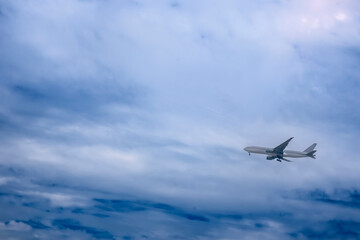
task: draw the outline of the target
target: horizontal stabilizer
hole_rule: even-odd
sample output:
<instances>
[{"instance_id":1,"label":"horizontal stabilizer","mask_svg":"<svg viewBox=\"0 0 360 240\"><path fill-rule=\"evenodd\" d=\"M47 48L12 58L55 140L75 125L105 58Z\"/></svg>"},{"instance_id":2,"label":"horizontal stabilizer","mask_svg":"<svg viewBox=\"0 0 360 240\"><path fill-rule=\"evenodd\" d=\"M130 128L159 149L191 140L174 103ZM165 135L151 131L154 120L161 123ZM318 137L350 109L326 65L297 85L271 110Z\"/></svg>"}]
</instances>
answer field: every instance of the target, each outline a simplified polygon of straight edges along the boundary
<instances>
[{"instance_id":1,"label":"horizontal stabilizer","mask_svg":"<svg viewBox=\"0 0 360 240\"><path fill-rule=\"evenodd\" d=\"M305 150L304 151L305 153L309 153L309 152L313 151L317 144L315 143L313 144Z\"/></svg>"},{"instance_id":2,"label":"horizontal stabilizer","mask_svg":"<svg viewBox=\"0 0 360 240\"><path fill-rule=\"evenodd\" d=\"M317 151L315 150L312 151L307 153L306 155L315 159L315 155L313 154Z\"/></svg>"}]
</instances>

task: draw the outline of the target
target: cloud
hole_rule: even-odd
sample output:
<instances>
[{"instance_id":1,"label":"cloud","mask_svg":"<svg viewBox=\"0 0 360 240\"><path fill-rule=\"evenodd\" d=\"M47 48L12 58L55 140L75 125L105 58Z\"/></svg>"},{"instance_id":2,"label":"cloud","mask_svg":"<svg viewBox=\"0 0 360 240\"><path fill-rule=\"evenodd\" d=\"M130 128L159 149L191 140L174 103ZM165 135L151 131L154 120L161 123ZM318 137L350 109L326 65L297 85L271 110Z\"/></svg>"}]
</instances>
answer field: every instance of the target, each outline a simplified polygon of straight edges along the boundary
<instances>
[{"instance_id":1,"label":"cloud","mask_svg":"<svg viewBox=\"0 0 360 240\"><path fill-rule=\"evenodd\" d=\"M130 237L136 239L146 238L151 239L171 239L179 237L184 238L191 236L207 239L216 239L223 237L234 239L241 235L246 239L261 237L288 239L304 236L318 236L322 235L334 238L351 232L352 236L358 234L356 225L359 220L357 213L352 211L348 206L341 204L333 204L320 199L336 199L340 202L348 201L348 197L345 193L352 195L352 191L340 190L333 194L326 194L327 198L322 197L326 192L322 190L314 190L309 193L300 189L288 197L273 198L272 201L277 203L270 207L268 202L267 207L255 210L250 207L239 210L232 206L226 210L220 207L210 208L212 207L200 208L195 204L187 206L180 202L180 206L174 205L173 200L160 202L123 194L120 198L118 194L78 188L76 190L72 185L67 188L56 185L51 187L33 184L26 185L28 189L35 188L56 191L56 195L79 196L76 198L93 199L84 205L68 204L55 205L49 201L44 201L44 194L25 194L20 197L16 196L17 189L25 189L24 185L13 185L8 189L7 194L0 197L0 202L4 209L1 215L12 217L17 216L22 217L11 221L24 224L31 232L30 236L41 236L45 238L51 236L61 239L61 236L78 237L82 239L93 238L121 238ZM13 234L20 234L18 230L13 230ZM339 227L334 229L334 224Z\"/></svg>"},{"instance_id":2,"label":"cloud","mask_svg":"<svg viewBox=\"0 0 360 240\"><path fill-rule=\"evenodd\" d=\"M342 206L342 207L359 208L360 206L359 195L358 190L336 189L331 193L330 194L322 190L318 189L310 192L304 191L300 191L296 192L296 198L304 199L309 199L313 201L318 201L330 204Z\"/></svg>"},{"instance_id":3,"label":"cloud","mask_svg":"<svg viewBox=\"0 0 360 240\"><path fill-rule=\"evenodd\" d=\"M304 229L299 233L302 235L308 238L317 239L339 239L337 238L351 239L358 238L360 234L358 230L360 223L356 222L350 221L330 220L332 221L327 222L324 228L322 229ZM298 237L298 234L292 234L294 237Z\"/></svg>"},{"instance_id":4,"label":"cloud","mask_svg":"<svg viewBox=\"0 0 360 240\"><path fill-rule=\"evenodd\" d=\"M25 192L22 194L27 195L33 195L41 197L48 199L51 203L52 206L56 207L61 206L61 207L78 206L83 206L87 204L85 199L82 198L82 197L57 193L53 193L35 192Z\"/></svg>"},{"instance_id":5,"label":"cloud","mask_svg":"<svg viewBox=\"0 0 360 240\"><path fill-rule=\"evenodd\" d=\"M114 238L109 232L102 230L94 228L88 227L82 225L78 222L71 219L55 219L52 224L56 227L60 229L68 229L78 231L83 231L93 236L94 238L99 239L114 239Z\"/></svg>"},{"instance_id":6,"label":"cloud","mask_svg":"<svg viewBox=\"0 0 360 240\"><path fill-rule=\"evenodd\" d=\"M115 200L99 199L93 199L97 202L102 203L96 207L106 211L127 212L153 210L161 211L167 214L185 218L189 220L208 222L209 221L206 217L187 212L181 209L167 204L142 201Z\"/></svg>"},{"instance_id":7,"label":"cloud","mask_svg":"<svg viewBox=\"0 0 360 240\"><path fill-rule=\"evenodd\" d=\"M27 225L21 222L13 221L9 221L11 222L0 223L0 229L2 229L2 231L10 231L8 230L15 231L28 231L32 228Z\"/></svg>"},{"instance_id":8,"label":"cloud","mask_svg":"<svg viewBox=\"0 0 360 240\"><path fill-rule=\"evenodd\" d=\"M33 233L39 238L69 236L84 238L110 237L167 239L194 236L205 239L236 238L265 238L284 239L320 233L335 221L356 223L360 220L350 212L357 207L358 174L360 167L357 158L359 123L358 51L359 45L357 2L350 0L340 2L304 1L241 2L229 0L220 4L216 1L147 2L125 1L44 1L13 1L0 4L0 101L0 164L1 206L11 206L11 202L26 212L5 210L1 215L4 229L12 220L14 225L39 226ZM318 159L300 159L292 164L278 164L257 156L248 157L242 149L248 145L275 146L291 136L295 137L288 149L304 149L314 142L318 143ZM118 231L110 222L121 216L128 220ZM305 191L289 200L283 195L297 189ZM144 236L134 234L138 226ZM334 189L351 189L335 194ZM312 216L306 225L305 214ZM317 188L325 195L315 195ZM329 210L329 215L323 214L322 210ZM312 203L321 209L313 210ZM145 219L143 224L136 219ZM310 224L319 225L311 229Z\"/></svg>"}]
</instances>

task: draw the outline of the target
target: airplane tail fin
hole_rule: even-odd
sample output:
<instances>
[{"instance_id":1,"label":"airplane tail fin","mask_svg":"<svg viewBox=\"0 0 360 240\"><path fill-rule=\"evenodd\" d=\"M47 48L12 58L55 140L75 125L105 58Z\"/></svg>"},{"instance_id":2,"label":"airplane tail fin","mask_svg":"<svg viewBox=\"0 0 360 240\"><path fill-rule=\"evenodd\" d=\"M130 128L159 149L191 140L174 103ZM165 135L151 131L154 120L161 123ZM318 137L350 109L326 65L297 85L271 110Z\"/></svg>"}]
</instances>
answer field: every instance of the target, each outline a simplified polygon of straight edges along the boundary
<instances>
[{"instance_id":1,"label":"airplane tail fin","mask_svg":"<svg viewBox=\"0 0 360 240\"><path fill-rule=\"evenodd\" d=\"M317 144L315 143L313 144L305 150L302 152L308 153L312 151L313 151Z\"/></svg>"},{"instance_id":2,"label":"airplane tail fin","mask_svg":"<svg viewBox=\"0 0 360 240\"><path fill-rule=\"evenodd\" d=\"M311 151L305 154L308 156L314 159L315 159L315 156L317 155L313 154L317 151L316 150L312 150L314 151Z\"/></svg>"}]
</instances>

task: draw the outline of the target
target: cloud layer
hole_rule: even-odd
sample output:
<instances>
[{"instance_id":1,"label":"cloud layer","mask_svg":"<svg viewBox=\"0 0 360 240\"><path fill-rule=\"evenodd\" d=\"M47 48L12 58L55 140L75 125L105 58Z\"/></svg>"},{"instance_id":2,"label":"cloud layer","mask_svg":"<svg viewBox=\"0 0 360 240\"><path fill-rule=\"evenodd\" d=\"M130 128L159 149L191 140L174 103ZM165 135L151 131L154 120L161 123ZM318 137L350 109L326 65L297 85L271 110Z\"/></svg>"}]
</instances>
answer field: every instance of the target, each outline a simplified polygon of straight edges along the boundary
<instances>
[{"instance_id":1,"label":"cloud layer","mask_svg":"<svg viewBox=\"0 0 360 240\"><path fill-rule=\"evenodd\" d=\"M225 1L220 3L216 1L53 1L43 0L35 3L31 1L0 2L0 157L0 202L5 211L0 214L1 237L29 238L128 239L250 239L256 238L275 239L355 239L359 237L358 188L360 163L357 154L359 127L359 44L357 1ZM288 149L303 150L314 142L318 143L318 159L301 159L291 164L279 164L259 156L249 156L242 150L246 145L275 146L291 136L295 137Z\"/></svg>"}]
</instances>

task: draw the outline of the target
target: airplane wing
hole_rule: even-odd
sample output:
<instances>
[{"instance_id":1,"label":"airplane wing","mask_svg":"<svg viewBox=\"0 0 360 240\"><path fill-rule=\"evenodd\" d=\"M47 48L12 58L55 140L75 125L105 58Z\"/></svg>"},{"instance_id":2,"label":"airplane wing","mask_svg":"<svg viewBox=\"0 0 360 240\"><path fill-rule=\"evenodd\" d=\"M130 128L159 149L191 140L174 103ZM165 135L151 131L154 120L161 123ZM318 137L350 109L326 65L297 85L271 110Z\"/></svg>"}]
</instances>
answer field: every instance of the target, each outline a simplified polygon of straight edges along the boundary
<instances>
[{"instance_id":1,"label":"airplane wing","mask_svg":"<svg viewBox=\"0 0 360 240\"><path fill-rule=\"evenodd\" d=\"M292 162L293 161L283 158L280 159L288 162Z\"/></svg>"},{"instance_id":2,"label":"airplane wing","mask_svg":"<svg viewBox=\"0 0 360 240\"><path fill-rule=\"evenodd\" d=\"M289 142L294 138L292 136L291 138L281 144L273 149L273 152L278 153L282 153L287 146Z\"/></svg>"}]
</instances>

